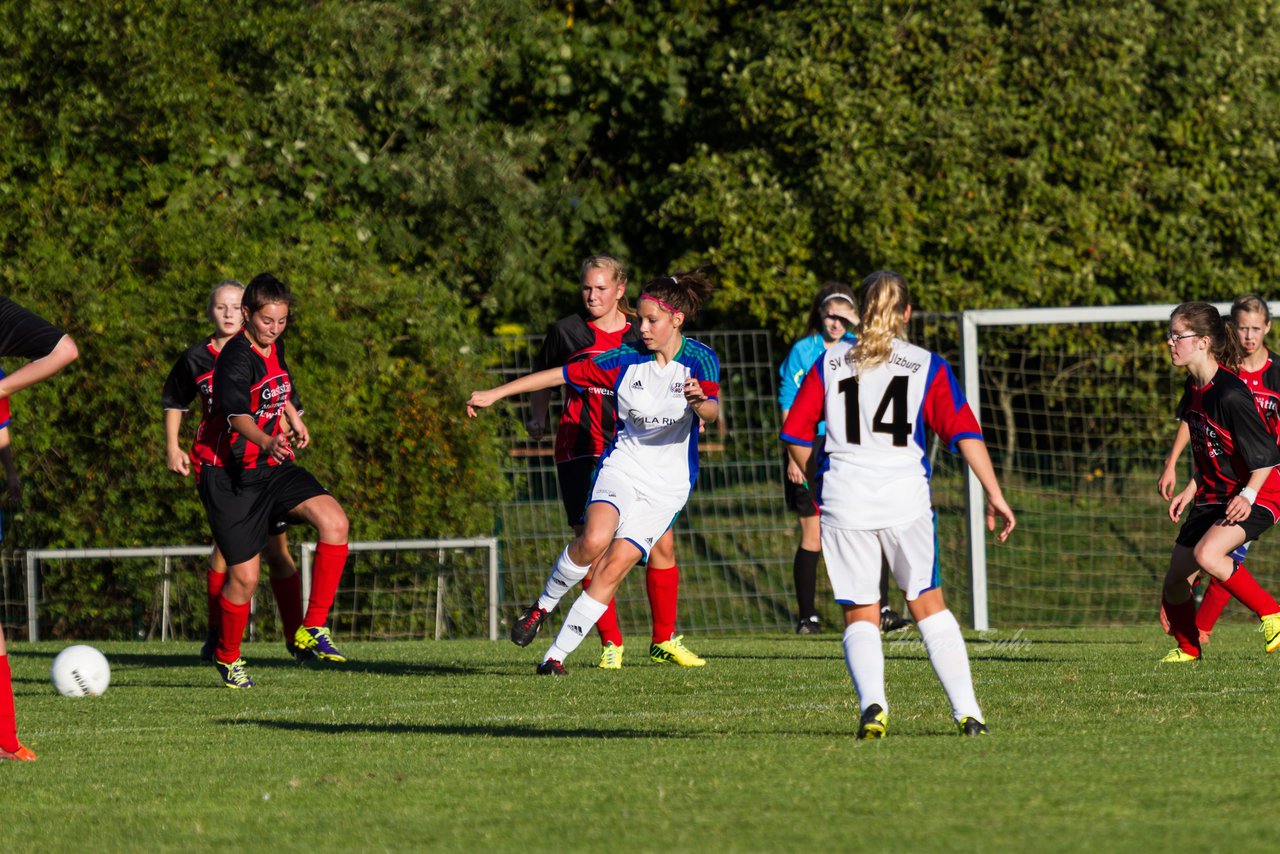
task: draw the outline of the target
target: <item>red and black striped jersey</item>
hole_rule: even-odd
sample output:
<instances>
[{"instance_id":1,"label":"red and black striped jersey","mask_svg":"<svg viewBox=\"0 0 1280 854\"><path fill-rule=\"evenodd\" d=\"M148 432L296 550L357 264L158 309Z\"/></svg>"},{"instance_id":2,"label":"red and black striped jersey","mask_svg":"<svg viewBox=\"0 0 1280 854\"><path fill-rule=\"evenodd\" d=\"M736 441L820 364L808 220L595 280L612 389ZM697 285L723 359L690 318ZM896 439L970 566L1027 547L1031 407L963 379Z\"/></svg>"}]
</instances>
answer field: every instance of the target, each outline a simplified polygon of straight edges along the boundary
<instances>
[{"instance_id":1,"label":"red and black striped jersey","mask_svg":"<svg viewBox=\"0 0 1280 854\"><path fill-rule=\"evenodd\" d=\"M210 418L213 406L213 374L220 351L215 347L213 336L191 346L178 358L166 380L162 392L162 405L165 410L189 411L191 402L198 397L201 405L201 418L191 453L191 459L197 470L202 463L213 462L214 445L204 439L206 431L211 429ZM290 399L300 414L303 410L297 391L292 389Z\"/></svg>"},{"instance_id":2,"label":"red and black striped jersey","mask_svg":"<svg viewBox=\"0 0 1280 854\"><path fill-rule=\"evenodd\" d=\"M244 470L280 464L230 426L230 417L246 414L253 418L260 429L270 437L282 432L285 406L292 396L293 386L280 338L273 344L270 354L265 356L253 347L243 331L228 341L216 360L213 375L212 408L197 444L203 446L192 453L207 463L226 468Z\"/></svg>"},{"instance_id":3,"label":"red and black striped jersey","mask_svg":"<svg viewBox=\"0 0 1280 854\"><path fill-rule=\"evenodd\" d=\"M1188 424L1199 486L1194 500L1197 505L1225 503L1247 483L1252 471L1270 466L1280 465L1280 454L1275 437L1269 433L1245 381L1226 370L1219 370L1208 384L1198 389L1189 377L1176 414ZM1273 503L1280 498L1280 476L1274 468L1259 493L1259 499Z\"/></svg>"},{"instance_id":4,"label":"red and black striped jersey","mask_svg":"<svg viewBox=\"0 0 1280 854\"><path fill-rule=\"evenodd\" d=\"M1267 360L1263 367L1256 371L1241 370L1236 373L1245 383L1254 397L1255 404L1269 431L1280 443L1280 364L1276 360L1275 355L1267 350Z\"/></svg>"},{"instance_id":5,"label":"red and black striped jersey","mask_svg":"<svg viewBox=\"0 0 1280 854\"><path fill-rule=\"evenodd\" d=\"M579 458L601 456L612 440L616 429L616 407L613 388L589 385L580 389L568 384L564 388L565 400L557 431L554 458L557 463ZM560 367L605 353L624 344L641 344L638 330L631 322L613 333L599 330L582 312L561 319L550 326L541 350L535 359L535 370Z\"/></svg>"},{"instance_id":6,"label":"red and black striped jersey","mask_svg":"<svg viewBox=\"0 0 1280 854\"><path fill-rule=\"evenodd\" d=\"M191 459L198 472L200 464L211 462L212 446L201 440L208 427L213 401L213 377L214 367L219 353L211 337L188 348L175 363L164 384L161 397L163 409L170 410L188 411L192 400L199 397L201 405L201 418L191 452Z\"/></svg>"}]
</instances>

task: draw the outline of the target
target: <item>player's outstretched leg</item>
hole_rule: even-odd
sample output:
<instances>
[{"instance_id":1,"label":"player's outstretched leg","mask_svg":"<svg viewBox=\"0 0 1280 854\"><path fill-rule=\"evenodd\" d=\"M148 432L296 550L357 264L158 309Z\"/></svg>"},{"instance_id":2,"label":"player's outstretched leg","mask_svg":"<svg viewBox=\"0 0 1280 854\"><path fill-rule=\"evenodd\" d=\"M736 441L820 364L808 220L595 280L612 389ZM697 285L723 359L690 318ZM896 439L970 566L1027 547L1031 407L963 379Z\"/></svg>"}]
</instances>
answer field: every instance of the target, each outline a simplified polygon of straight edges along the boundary
<instances>
[{"instance_id":1,"label":"player's outstretched leg","mask_svg":"<svg viewBox=\"0 0 1280 854\"><path fill-rule=\"evenodd\" d=\"M582 541L581 536L562 551L544 585L544 590L536 602L523 609L512 627L511 641L521 647L528 646L537 635L547 617L569 591L584 579L590 569L590 563L583 565L576 563L570 555L575 543Z\"/></svg>"}]
</instances>

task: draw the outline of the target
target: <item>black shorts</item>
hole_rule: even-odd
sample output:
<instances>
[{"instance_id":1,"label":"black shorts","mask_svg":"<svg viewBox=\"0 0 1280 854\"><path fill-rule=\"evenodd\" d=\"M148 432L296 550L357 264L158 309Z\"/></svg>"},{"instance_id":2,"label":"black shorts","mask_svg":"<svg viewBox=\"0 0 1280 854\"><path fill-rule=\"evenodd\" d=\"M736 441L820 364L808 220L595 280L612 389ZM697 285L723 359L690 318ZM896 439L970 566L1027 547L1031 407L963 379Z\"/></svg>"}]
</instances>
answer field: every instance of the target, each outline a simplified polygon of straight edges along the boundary
<instances>
[{"instance_id":1,"label":"black shorts","mask_svg":"<svg viewBox=\"0 0 1280 854\"><path fill-rule=\"evenodd\" d=\"M789 459L784 456L783 472L784 492L786 507L802 517L810 517L818 515L819 511L816 505L816 498L807 483L795 484L786 475ZM815 448L819 447L815 443Z\"/></svg>"},{"instance_id":2,"label":"black shorts","mask_svg":"<svg viewBox=\"0 0 1280 854\"><path fill-rule=\"evenodd\" d=\"M1180 530L1176 540L1177 545L1193 549L1213 525L1223 519L1227 505L1223 504L1194 506ZM1266 507L1255 505L1249 517L1237 524L1244 529L1246 543L1254 541L1263 533L1275 525L1276 519Z\"/></svg>"},{"instance_id":3,"label":"black shorts","mask_svg":"<svg viewBox=\"0 0 1280 854\"><path fill-rule=\"evenodd\" d=\"M598 457L581 457L556 464L560 492L568 523L572 527L584 524L586 506L589 499L594 481L595 472L599 462Z\"/></svg>"},{"instance_id":4,"label":"black shorts","mask_svg":"<svg viewBox=\"0 0 1280 854\"><path fill-rule=\"evenodd\" d=\"M228 565L243 563L258 554L265 548L269 536L283 532L285 518L294 507L313 497L330 494L307 469L288 462L279 466L233 473L221 467L208 465L202 466L199 483L199 493L205 508L213 536Z\"/></svg>"},{"instance_id":5,"label":"black shorts","mask_svg":"<svg viewBox=\"0 0 1280 854\"><path fill-rule=\"evenodd\" d=\"M288 527L293 521L286 514L272 519L270 525L270 534L273 536L285 534ZM202 469L201 463L195 463L195 477L198 495L200 494L200 472ZM0 541L4 537L0 532Z\"/></svg>"}]
</instances>

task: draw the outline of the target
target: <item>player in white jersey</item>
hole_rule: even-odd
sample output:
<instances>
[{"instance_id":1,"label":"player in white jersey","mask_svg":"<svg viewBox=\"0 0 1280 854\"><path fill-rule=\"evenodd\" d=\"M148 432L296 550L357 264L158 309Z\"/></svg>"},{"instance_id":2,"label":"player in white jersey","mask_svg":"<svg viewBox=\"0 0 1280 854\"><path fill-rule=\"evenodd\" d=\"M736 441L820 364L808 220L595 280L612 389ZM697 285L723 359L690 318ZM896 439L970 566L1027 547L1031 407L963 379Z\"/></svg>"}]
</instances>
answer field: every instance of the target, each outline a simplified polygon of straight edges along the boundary
<instances>
[{"instance_id":1,"label":"player in white jersey","mask_svg":"<svg viewBox=\"0 0 1280 854\"><path fill-rule=\"evenodd\" d=\"M625 345L594 357L529 375L490 390L473 392L466 406L469 415L506 397L568 383L578 387L612 388L616 399L616 432L597 469L582 533L565 548L546 583L527 626L525 646L566 593L597 564L591 586L573 604L556 639L536 671L544 675L563 675L563 660L574 651L605 610L625 575L662 537L686 503L698 475L698 422L714 423L719 415L719 362L713 350L681 334L686 321L693 319L711 291L711 284L699 270L653 280L643 287L637 307L643 346ZM680 644L679 636L667 643Z\"/></svg>"},{"instance_id":2,"label":"player in white jersey","mask_svg":"<svg viewBox=\"0 0 1280 854\"><path fill-rule=\"evenodd\" d=\"M967 654L958 622L947 608L941 590L925 437L926 425L963 456L987 492L986 527L994 532L997 515L1005 521L998 539L1005 542L1017 522L1004 499L978 425L948 364L939 356L904 340L911 309L907 286L899 274L882 270L864 279L857 344L840 343L830 348L805 377L780 436L793 460L807 471L816 461L822 549L835 598L844 608L846 626L843 642L845 660L860 701L859 740L885 735L888 705L884 685L884 659L879 628L879 578L882 557L886 558L921 634L932 665L943 686L962 735L988 734L974 691ZM815 461L811 451L819 421L826 419L826 435L822 459Z\"/></svg>"}]
</instances>

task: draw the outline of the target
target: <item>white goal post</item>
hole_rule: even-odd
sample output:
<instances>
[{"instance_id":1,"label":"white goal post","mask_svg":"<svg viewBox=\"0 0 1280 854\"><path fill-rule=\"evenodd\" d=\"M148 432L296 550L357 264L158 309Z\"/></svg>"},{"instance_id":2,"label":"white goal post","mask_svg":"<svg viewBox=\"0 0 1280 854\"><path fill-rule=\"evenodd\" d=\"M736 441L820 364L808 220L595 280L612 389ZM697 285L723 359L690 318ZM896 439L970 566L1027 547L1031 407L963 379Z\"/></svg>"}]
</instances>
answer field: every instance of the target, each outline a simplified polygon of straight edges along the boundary
<instances>
[{"instance_id":1,"label":"white goal post","mask_svg":"<svg viewBox=\"0 0 1280 854\"><path fill-rule=\"evenodd\" d=\"M982 355L978 332L984 327L1107 323L1112 322L1163 321L1168 319L1178 304L1124 306L973 310L961 312L961 356L964 392L975 415L981 424L980 404L981 394L980 370ZM988 584L985 530L985 504L982 487L971 471L966 473L971 605L973 629L984 631L990 629L988 601ZM1229 311L1231 303L1212 303L1223 314ZM1272 302L1268 304L1273 313L1280 313L1280 302Z\"/></svg>"}]
</instances>

